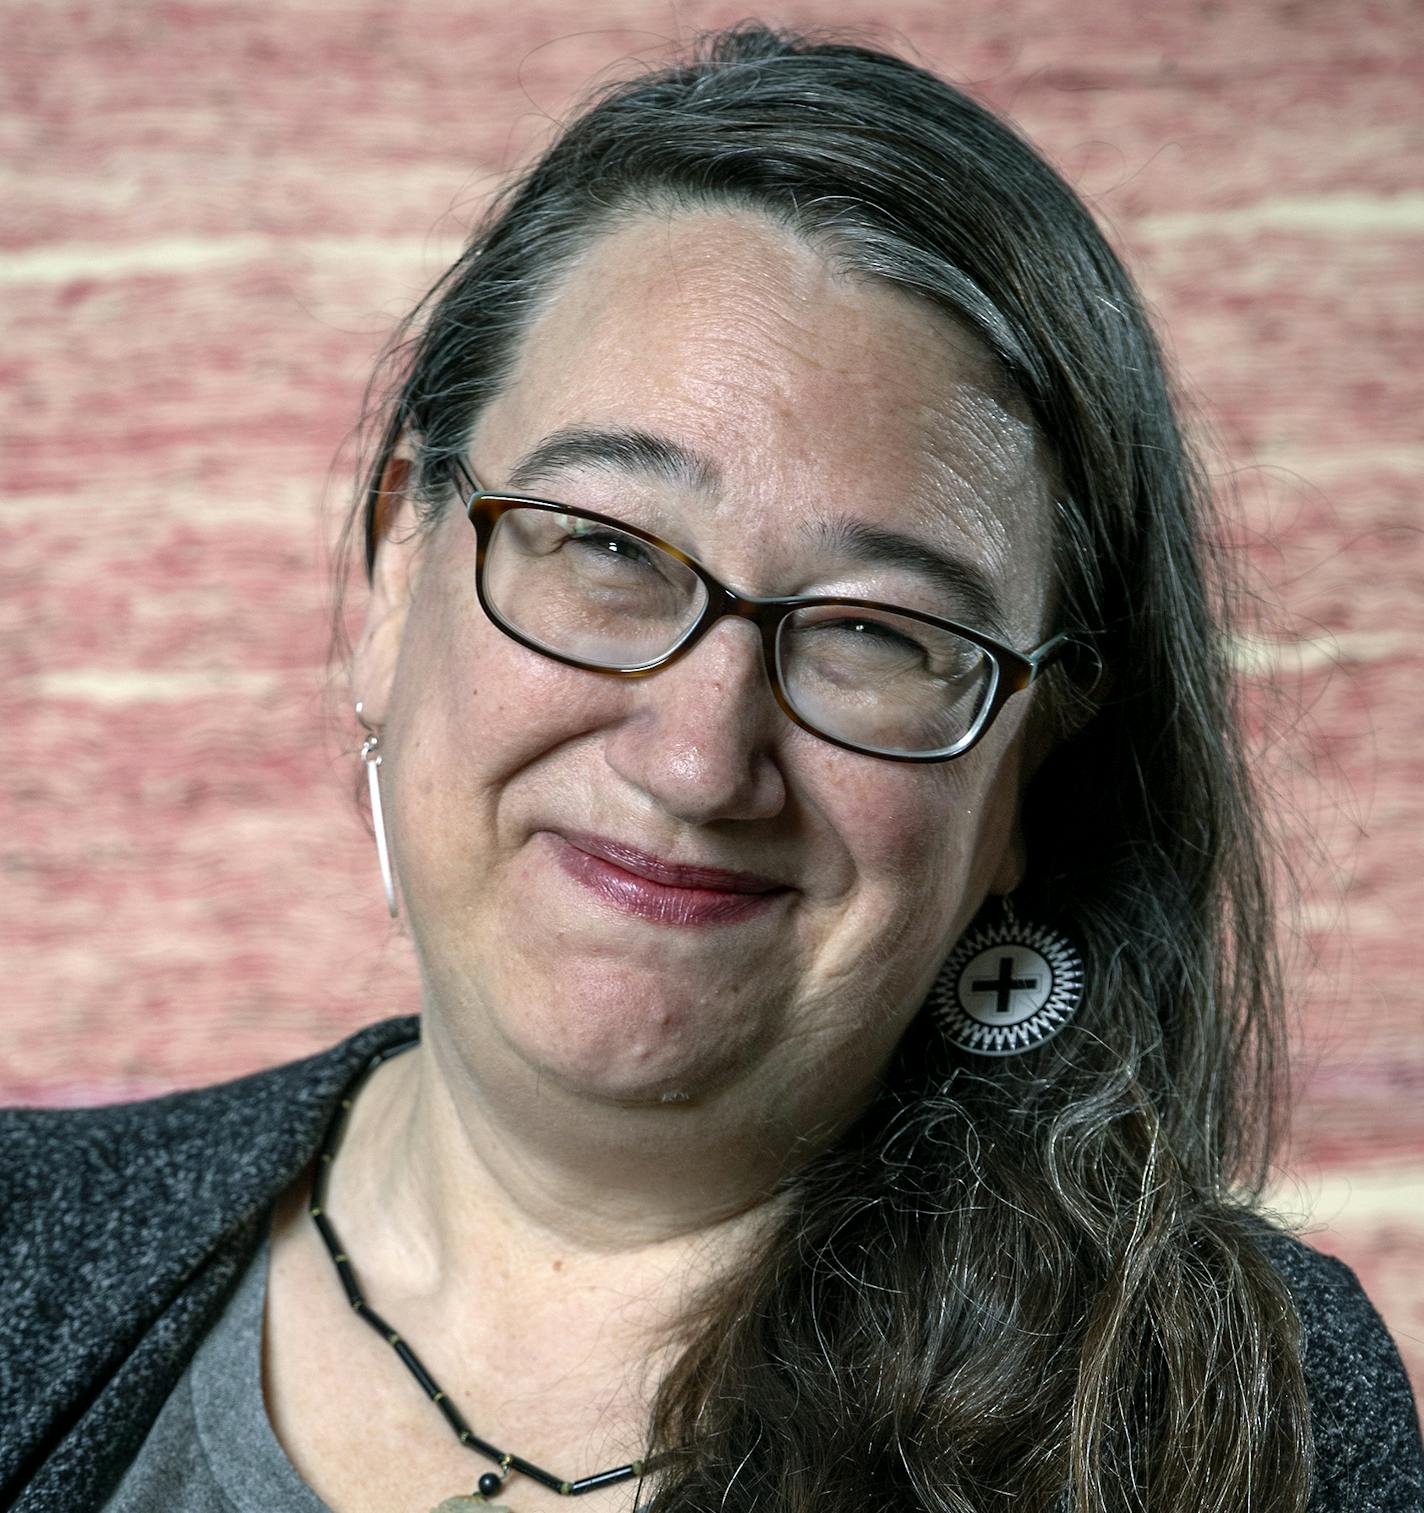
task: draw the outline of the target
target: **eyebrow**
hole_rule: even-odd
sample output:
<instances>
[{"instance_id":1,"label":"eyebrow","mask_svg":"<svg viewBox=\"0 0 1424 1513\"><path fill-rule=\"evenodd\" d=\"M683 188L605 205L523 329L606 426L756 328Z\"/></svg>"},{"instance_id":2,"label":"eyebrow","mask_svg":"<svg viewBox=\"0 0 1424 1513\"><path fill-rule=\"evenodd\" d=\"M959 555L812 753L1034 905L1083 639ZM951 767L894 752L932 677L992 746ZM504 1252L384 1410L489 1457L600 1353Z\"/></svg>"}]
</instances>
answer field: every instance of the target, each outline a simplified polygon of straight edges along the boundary
<instances>
[{"instance_id":1,"label":"eyebrow","mask_svg":"<svg viewBox=\"0 0 1424 1513\"><path fill-rule=\"evenodd\" d=\"M521 491L570 469L586 466L640 474L661 482L711 493L722 485L722 470L712 458L669 438L638 429L573 426L554 431L525 453L511 470L506 487ZM968 624L1001 637L1006 634L1002 607L987 574L966 557L944 552L913 536L845 516L821 517L809 531L819 547L869 566L885 566L911 571L928 580L951 600L953 608L947 619L966 615Z\"/></svg>"},{"instance_id":2,"label":"eyebrow","mask_svg":"<svg viewBox=\"0 0 1424 1513\"><path fill-rule=\"evenodd\" d=\"M967 624L1003 639L1006 635L1002 608L989 578L976 564L961 556L945 553L914 537L844 516L819 521L814 533L818 544L830 551L870 566L887 566L912 571L929 580L951 600L954 608L946 618L959 619L962 611Z\"/></svg>"},{"instance_id":3,"label":"eyebrow","mask_svg":"<svg viewBox=\"0 0 1424 1513\"><path fill-rule=\"evenodd\" d=\"M643 430L571 427L552 432L521 457L509 475L508 487L520 490L566 469L584 466L609 468L648 475L658 481L708 491L721 486L721 471L711 458L669 439Z\"/></svg>"}]
</instances>

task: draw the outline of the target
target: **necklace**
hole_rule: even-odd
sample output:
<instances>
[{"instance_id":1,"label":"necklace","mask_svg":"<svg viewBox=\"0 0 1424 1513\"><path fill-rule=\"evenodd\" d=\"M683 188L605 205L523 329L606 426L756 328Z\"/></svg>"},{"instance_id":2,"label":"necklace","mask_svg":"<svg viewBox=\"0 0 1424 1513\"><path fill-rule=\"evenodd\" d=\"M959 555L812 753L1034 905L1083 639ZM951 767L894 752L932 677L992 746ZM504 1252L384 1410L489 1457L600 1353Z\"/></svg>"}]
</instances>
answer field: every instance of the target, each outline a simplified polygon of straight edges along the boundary
<instances>
[{"instance_id":1,"label":"necklace","mask_svg":"<svg viewBox=\"0 0 1424 1513\"><path fill-rule=\"evenodd\" d=\"M358 1286L349 1257L340 1242L324 1206L330 1170L357 1093L369 1076L385 1061L420 1044L417 1037L375 1053L340 1101L320 1146L308 1209L334 1264L352 1309L389 1342L431 1401L435 1403L461 1443L497 1464L498 1469L480 1474L474 1493L445 1498L431 1513L465 1513L485 1505L511 1513L506 1505L491 1503L512 1471L518 1473L561 1495L575 1496L640 1477L655 1463L644 1459L573 1480L560 1477L523 1458L502 1450L474 1434L459 1411L440 1388L403 1337L367 1303Z\"/></svg>"}]
</instances>

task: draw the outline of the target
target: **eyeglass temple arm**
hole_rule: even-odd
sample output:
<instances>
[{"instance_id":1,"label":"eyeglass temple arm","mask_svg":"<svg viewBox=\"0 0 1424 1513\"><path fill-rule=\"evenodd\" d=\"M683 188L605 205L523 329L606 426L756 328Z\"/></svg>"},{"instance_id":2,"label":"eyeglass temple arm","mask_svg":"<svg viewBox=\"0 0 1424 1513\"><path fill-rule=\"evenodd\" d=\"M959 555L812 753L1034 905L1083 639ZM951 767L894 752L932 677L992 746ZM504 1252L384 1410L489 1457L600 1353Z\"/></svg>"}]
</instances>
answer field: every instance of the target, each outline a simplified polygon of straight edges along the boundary
<instances>
[{"instance_id":1,"label":"eyeglass temple arm","mask_svg":"<svg viewBox=\"0 0 1424 1513\"><path fill-rule=\"evenodd\" d=\"M1033 681L1043 669L1062 656L1071 644L1071 638L1065 633L1060 633L1053 636L1025 656L1030 666L1029 682Z\"/></svg>"},{"instance_id":2,"label":"eyeglass temple arm","mask_svg":"<svg viewBox=\"0 0 1424 1513\"><path fill-rule=\"evenodd\" d=\"M479 493L484 491L483 486L475 477L462 457L458 455L452 455L448 462L452 471L457 474L472 493Z\"/></svg>"},{"instance_id":3,"label":"eyeglass temple arm","mask_svg":"<svg viewBox=\"0 0 1424 1513\"><path fill-rule=\"evenodd\" d=\"M1069 676L1081 685L1079 691L1084 697L1090 697L1102 686L1106 672L1105 664L1099 651L1089 641L1064 631L1055 635L1027 656L1030 667L1028 682L1032 682L1043 669L1066 655L1076 654L1084 659L1087 665L1088 677L1081 677L1082 669L1070 670Z\"/></svg>"}]
</instances>

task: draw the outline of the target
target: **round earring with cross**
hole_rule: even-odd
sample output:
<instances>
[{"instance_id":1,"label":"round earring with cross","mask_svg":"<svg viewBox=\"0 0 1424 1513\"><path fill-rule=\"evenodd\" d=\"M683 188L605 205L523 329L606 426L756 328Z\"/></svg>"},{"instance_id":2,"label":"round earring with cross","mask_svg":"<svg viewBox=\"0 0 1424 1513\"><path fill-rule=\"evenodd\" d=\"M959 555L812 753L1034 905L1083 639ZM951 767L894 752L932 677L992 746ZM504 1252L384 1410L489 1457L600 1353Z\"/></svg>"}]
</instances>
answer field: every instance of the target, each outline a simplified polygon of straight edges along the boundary
<instances>
[{"instance_id":1,"label":"round earring with cross","mask_svg":"<svg viewBox=\"0 0 1424 1513\"><path fill-rule=\"evenodd\" d=\"M951 953L931 992L928 1006L948 1040L959 1049L978 1055L1007 1056L1033 1050L1057 1033L1079 1008L1083 991L1083 960L1077 949L1063 933L1017 919L1006 903L1002 920L970 929Z\"/></svg>"}]
</instances>

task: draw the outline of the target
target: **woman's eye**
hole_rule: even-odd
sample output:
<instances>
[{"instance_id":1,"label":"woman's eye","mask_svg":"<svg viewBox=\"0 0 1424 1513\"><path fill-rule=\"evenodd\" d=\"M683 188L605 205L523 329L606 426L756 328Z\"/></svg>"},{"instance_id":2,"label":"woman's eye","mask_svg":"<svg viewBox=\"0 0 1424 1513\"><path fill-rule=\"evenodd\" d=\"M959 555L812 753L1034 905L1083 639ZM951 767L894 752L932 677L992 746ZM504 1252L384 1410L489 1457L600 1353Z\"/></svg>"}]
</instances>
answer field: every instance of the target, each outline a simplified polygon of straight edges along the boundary
<instances>
[{"instance_id":1,"label":"woman's eye","mask_svg":"<svg viewBox=\"0 0 1424 1513\"><path fill-rule=\"evenodd\" d=\"M795 628L793 645L822 664L873 677L906 676L926 677L940 684L960 684L980 677L984 667L983 654L971 644L950 633L929 628L917 634L914 622L897 619L892 622L872 616L829 614L821 620L804 620Z\"/></svg>"},{"instance_id":2,"label":"woman's eye","mask_svg":"<svg viewBox=\"0 0 1424 1513\"><path fill-rule=\"evenodd\" d=\"M576 523L568 531L568 540L590 554L624 562L648 565L654 561L650 550L635 539L613 530L590 523L581 525Z\"/></svg>"},{"instance_id":3,"label":"woman's eye","mask_svg":"<svg viewBox=\"0 0 1424 1513\"><path fill-rule=\"evenodd\" d=\"M802 628L800 638L810 637L807 649L814 649L821 655L856 665L903 669L908 665L927 667L930 661L929 651L922 643L881 622L871 619L845 617L823 620Z\"/></svg>"},{"instance_id":4,"label":"woman's eye","mask_svg":"<svg viewBox=\"0 0 1424 1513\"><path fill-rule=\"evenodd\" d=\"M843 633L849 639L859 640L860 644L868 649L877 645L890 649L902 649L923 655L927 650L921 643L881 622L867 619L841 619L822 623L822 628Z\"/></svg>"}]
</instances>

